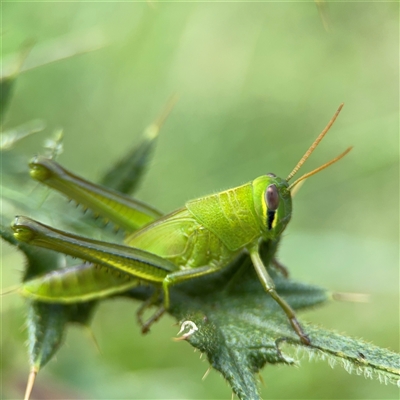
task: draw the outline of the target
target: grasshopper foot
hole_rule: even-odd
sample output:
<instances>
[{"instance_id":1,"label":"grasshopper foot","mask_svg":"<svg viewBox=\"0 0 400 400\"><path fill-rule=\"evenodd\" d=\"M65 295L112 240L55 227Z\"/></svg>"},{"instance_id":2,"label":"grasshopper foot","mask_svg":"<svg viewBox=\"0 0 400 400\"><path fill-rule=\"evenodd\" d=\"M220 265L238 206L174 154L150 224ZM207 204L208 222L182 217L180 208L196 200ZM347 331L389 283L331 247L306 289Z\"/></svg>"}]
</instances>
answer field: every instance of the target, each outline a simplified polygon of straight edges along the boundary
<instances>
[{"instance_id":1,"label":"grasshopper foot","mask_svg":"<svg viewBox=\"0 0 400 400\"><path fill-rule=\"evenodd\" d=\"M311 345L311 342L309 338L305 333L303 330L303 329L300 324L296 318L290 318L290 322L293 328L299 337L301 342L306 345Z\"/></svg>"},{"instance_id":2,"label":"grasshopper foot","mask_svg":"<svg viewBox=\"0 0 400 400\"><path fill-rule=\"evenodd\" d=\"M165 309L162 305L146 322L140 321L141 326L142 334L145 334L149 332L151 325L159 320L164 313L165 311Z\"/></svg>"},{"instance_id":3,"label":"grasshopper foot","mask_svg":"<svg viewBox=\"0 0 400 400\"><path fill-rule=\"evenodd\" d=\"M275 258L273 258L272 261L273 266L279 271L280 271L282 275L286 278L289 278L289 273L288 269Z\"/></svg>"}]
</instances>

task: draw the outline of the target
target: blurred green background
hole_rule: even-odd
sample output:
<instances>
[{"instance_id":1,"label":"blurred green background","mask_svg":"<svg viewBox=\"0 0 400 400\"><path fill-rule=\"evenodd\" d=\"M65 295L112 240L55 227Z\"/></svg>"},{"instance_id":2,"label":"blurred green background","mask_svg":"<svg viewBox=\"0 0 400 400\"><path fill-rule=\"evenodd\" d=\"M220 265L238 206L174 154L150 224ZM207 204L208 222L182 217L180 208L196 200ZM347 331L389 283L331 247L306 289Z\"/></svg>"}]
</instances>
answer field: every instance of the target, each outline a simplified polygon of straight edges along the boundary
<instances>
[{"instance_id":1,"label":"blurred green background","mask_svg":"<svg viewBox=\"0 0 400 400\"><path fill-rule=\"evenodd\" d=\"M2 59L19 51L28 39L36 42L25 64L40 62L42 47L51 48L55 59L67 46L77 47L91 40L108 43L101 49L27 71L19 76L4 128L11 127L39 117L47 122L46 130L19 143L18 152L28 159L41 150L44 139L61 126L65 131L64 150L58 162L94 181L138 139L141 132L153 121L173 92L181 98L163 128L154 158L137 197L167 212L200 195L239 185L269 171L285 178L343 101L346 105L331 132L303 168L303 173L324 163L352 144L355 149L341 162L309 180L295 197L293 219L285 234L279 254L294 278L342 292L370 293L370 303L335 303L304 314L301 318L397 351L399 344L399 4L395 3L330 3L319 9L315 2L293 3L99 3L2 3ZM102 354L82 329L72 328L60 353L39 373L32 399L229 399L231 390L214 370L203 383L200 379L208 367L188 344L170 340L179 330L167 316L153 328L150 335L141 337L135 316L136 304L126 300L116 300L103 303L91 324ZM264 398L297 399L335 398L370 399L398 399L398 389L346 373L340 366L333 369L326 363L303 360L300 368L267 366L262 373ZM14 294L2 298L2 399L21 398L28 372L28 362L25 350L24 301ZM3 288L17 283L24 265L20 255L3 243L2 272Z\"/></svg>"}]
</instances>

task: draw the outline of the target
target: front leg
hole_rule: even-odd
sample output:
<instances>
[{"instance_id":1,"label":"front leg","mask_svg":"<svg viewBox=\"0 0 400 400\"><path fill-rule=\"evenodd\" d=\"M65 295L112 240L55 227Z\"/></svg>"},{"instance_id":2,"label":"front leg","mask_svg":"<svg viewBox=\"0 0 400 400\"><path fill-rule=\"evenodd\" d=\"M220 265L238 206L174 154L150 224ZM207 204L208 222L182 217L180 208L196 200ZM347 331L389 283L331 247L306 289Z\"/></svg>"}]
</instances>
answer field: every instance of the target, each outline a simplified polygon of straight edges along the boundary
<instances>
[{"instance_id":1,"label":"front leg","mask_svg":"<svg viewBox=\"0 0 400 400\"><path fill-rule=\"evenodd\" d=\"M277 302L286 314L293 328L299 337L302 343L310 346L310 340L303 330L295 315L294 311L291 307L283 298L279 296L275 289L275 285L272 279L269 275L260 257L259 253L258 244L250 248L249 251L253 264L260 281L264 288L266 292L270 294L273 299Z\"/></svg>"}]
</instances>

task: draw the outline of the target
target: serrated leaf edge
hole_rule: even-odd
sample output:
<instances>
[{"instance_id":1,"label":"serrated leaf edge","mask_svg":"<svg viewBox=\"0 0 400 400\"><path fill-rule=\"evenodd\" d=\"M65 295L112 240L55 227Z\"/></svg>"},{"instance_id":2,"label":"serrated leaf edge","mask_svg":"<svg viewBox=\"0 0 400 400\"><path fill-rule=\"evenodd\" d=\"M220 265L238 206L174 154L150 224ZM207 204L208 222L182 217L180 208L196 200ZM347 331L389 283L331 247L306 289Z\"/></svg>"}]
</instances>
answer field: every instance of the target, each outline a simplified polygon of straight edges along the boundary
<instances>
[{"instance_id":1,"label":"serrated leaf edge","mask_svg":"<svg viewBox=\"0 0 400 400\"><path fill-rule=\"evenodd\" d=\"M400 370L397 378L389 371L378 370L377 368L372 367L368 364L355 366L352 362L338 356L332 355L320 349L302 346L303 347L297 347L295 356L298 362L307 357L308 357L308 361L327 361L329 365L333 368L337 365L339 365L345 369L349 374L363 375L367 379L377 379L380 383L389 384L393 384L400 388Z\"/></svg>"}]
</instances>

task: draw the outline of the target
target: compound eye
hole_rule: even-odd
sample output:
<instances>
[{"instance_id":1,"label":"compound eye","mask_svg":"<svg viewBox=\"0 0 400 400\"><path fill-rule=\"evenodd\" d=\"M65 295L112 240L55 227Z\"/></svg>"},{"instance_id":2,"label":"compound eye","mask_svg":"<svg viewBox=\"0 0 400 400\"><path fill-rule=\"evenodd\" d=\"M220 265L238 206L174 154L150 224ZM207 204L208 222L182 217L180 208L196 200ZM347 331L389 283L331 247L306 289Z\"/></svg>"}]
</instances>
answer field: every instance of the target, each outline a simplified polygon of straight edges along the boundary
<instances>
[{"instance_id":1,"label":"compound eye","mask_svg":"<svg viewBox=\"0 0 400 400\"><path fill-rule=\"evenodd\" d=\"M273 173L268 173L267 176L271 177L275 177L277 176Z\"/></svg>"},{"instance_id":2,"label":"compound eye","mask_svg":"<svg viewBox=\"0 0 400 400\"><path fill-rule=\"evenodd\" d=\"M280 200L278 191L277 187L273 184L272 184L267 187L267 189L265 193L265 199L268 209L269 210L274 211L278 209L279 204L279 200Z\"/></svg>"}]
</instances>

